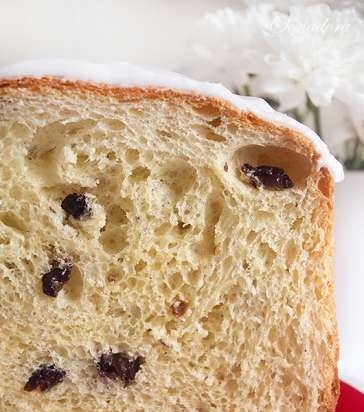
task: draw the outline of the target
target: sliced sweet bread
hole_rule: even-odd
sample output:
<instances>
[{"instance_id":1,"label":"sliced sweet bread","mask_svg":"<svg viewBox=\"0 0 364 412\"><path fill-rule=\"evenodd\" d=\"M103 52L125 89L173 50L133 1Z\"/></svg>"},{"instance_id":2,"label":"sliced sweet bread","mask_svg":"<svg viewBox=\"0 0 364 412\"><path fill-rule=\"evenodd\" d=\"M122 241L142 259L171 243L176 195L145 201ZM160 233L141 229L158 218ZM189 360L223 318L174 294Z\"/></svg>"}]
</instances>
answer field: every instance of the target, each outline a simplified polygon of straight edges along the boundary
<instances>
[{"instance_id":1,"label":"sliced sweet bread","mask_svg":"<svg viewBox=\"0 0 364 412\"><path fill-rule=\"evenodd\" d=\"M234 96L220 86L195 82L177 75L153 72L124 64L109 66L42 61L0 69L0 411L5 412L195 412L334 412L338 392L337 364L338 346L332 278L332 229L333 181L342 177L342 170L313 132L273 110L261 100Z\"/></svg>"}]
</instances>

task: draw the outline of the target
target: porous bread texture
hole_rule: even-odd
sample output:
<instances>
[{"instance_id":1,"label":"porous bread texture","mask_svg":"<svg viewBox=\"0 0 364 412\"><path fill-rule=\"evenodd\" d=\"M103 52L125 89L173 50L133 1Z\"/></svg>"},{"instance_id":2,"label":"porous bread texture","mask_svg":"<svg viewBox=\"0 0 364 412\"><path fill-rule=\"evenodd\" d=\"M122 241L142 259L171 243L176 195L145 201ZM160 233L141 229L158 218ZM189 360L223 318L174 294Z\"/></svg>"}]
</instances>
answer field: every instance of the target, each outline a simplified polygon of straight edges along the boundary
<instances>
[{"instance_id":1,"label":"porous bread texture","mask_svg":"<svg viewBox=\"0 0 364 412\"><path fill-rule=\"evenodd\" d=\"M212 98L159 89L122 89L49 79L0 82L0 211L0 371L0 411L5 412L85 412L94 411L161 412L294 412L334 411L338 393L337 362L337 338L332 279L332 179L326 169L316 170L317 153L303 135L263 121ZM110 350L143 356L146 360L130 387L99 377L95 365L101 354ZM256 189L243 179L238 167L242 162L282 166L294 181L294 188L280 191ZM70 280L55 299L45 295L41 288L41 277L56 257L72 257L74 264ZM52 363L68 372L65 380L47 392L25 392L22 388L32 372L42 363ZM78 221L66 216L60 205L65 195L75 192L88 194L94 204L91 218ZM185 313L175 313L180 301L186 304Z\"/></svg>"}]
</instances>

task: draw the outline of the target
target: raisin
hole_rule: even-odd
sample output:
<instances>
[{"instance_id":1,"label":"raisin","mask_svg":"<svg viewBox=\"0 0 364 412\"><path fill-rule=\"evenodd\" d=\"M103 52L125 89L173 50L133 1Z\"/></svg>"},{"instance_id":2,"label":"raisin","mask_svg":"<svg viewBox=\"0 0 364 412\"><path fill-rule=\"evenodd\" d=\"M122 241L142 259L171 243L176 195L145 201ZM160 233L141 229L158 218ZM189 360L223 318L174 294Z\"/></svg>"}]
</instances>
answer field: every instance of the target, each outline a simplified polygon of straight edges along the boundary
<instances>
[{"instance_id":1,"label":"raisin","mask_svg":"<svg viewBox=\"0 0 364 412\"><path fill-rule=\"evenodd\" d=\"M171 306L172 312L174 315L178 317L183 315L187 309L187 303L181 300L175 300Z\"/></svg>"},{"instance_id":2,"label":"raisin","mask_svg":"<svg viewBox=\"0 0 364 412\"><path fill-rule=\"evenodd\" d=\"M224 167L224 171L227 172L228 172L228 165L225 161Z\"/></svg>"},{"instance_id":3,"label":"raisin","mask_svg":"<svg viewBox=\"0 0 364 412\"><path fill-rule=\"evenodd\" d=\"M80 219L85 218L90 216L92 211L92 201L83 194L72 193L66 196L63 200L61 204L62 209L69 215L76 219Z\"/></svg>"},{"instance_id":4,"label":"raisin","mask_svg":"<svg viewBox=\"0 0 364 412\"><path fill-rule=\"evenodd\" d=\"M32 373L30 377L24 387L24 390L29 392L39 388L42 392L50 389L54 386L63 381L67 373L63 370L55 367L55 365L40 365L40 367Z\"/></svg>"},{"instance_id":5,"label":"raisin","mask_svg":"<svg viewBox=\"0 0 364 412\"><path fill-rule=\"evenodd\" d=\"M72 261L69 259L61 261L53 261L50 271L42 275L42 289L45 294L52 297L57 297L58 293L62 289L64 285L70 278L71 271L72 267Z\"/></svg>"},{"instance_id":6,"label":"raisin","mask_svg":"<svg viewBox=\"0 0 364 412\"><path fill-rule=\"evenodd\" d=\"M135 358L131 357L127 354L122 352L116 353L111 352L107 354L102 354L100 359L96 365L100 376L110 378L108 379L116 380L118 379L122 381L125 388L134 380L137 373L140 370L141 366L144 362L143 358L139 356Z\"/></svg>"},{"instance_id":7,"label":"raisin","mask_svg":"<svg viewBox=\"0 0 364 412\"><path fill-rule=\"evenodd\" d=\"M247 163L241 166L241 170L249 180L252 185L256 188L261 187L268 189L281 190L293 187L293 183L289 176L285 172L282 168L272 166L268 166L264 165L255 167Z\"/></svg>"}]
</instances>

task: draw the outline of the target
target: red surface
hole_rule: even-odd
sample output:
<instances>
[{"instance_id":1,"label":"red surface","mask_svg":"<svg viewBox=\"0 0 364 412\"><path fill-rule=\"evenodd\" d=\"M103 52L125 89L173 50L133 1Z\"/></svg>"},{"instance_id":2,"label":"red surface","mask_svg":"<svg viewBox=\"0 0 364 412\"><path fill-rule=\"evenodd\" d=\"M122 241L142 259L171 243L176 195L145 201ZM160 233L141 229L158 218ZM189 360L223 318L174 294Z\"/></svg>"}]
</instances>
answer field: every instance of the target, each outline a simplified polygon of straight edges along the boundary
<instances>
[{"instance_id":1,"label":"red surface","mask_svg":"<svg viewBox=\"0 0 364 412\"><path fill-rule=\"evenodd\" d=\"M364 412L364 394L356 390L350 386L342 382L341 383L341 392L339 400L337 407L336 412Z\"/></svg>"}]
</instances>

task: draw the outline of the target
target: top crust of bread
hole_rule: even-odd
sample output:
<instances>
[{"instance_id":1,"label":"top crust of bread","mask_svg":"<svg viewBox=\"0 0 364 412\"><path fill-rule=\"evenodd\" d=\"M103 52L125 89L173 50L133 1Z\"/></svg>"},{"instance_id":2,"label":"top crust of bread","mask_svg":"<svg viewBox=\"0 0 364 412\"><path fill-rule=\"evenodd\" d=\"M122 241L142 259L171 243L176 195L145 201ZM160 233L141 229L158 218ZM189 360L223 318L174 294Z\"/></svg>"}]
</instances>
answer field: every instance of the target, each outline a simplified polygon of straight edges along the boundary
<instances>
[{"instance_id":1,"label":"top crust of bread","mask_svg":"<svg viewBox=\"0 0 364 412\"><path fill-rule=\"evenodd\" d=\"M26 61L0 68L0 79L29 77L36 78L47 77L75 81L82 81L89 83L103 84L113 87L160 88L191 92L200 95L214 97L228 102L241 111L254 113L259 117L275 124L280 124L303 134L313 142L317 150L321 155L319 166L327 166L337 182L341 181L344 176L343 169L340 163L331 155L327 146L315 132L305 125L286 115L272 109L265 100L255 97L240 96L232 93L221 84L197 81L177 73L132 65L127 63L97 64L78 61L46 59Z\"/></svg>"},{"instance_id":2,"label":"top crust of bread","mask_svg":"<svg viewBox=\"0 0 364 412\"><path fill-rule=\"evenodd\" d=\"M332 228L333 191L334 187L333 177L326 167L316 170L320 155L312 142L303 134L290 128L275 124L260 118L253 113L241 111L228 102L213 97L203 96L188 92L154 87L112 87L107 85L95 84L82 81L73 81L47 77L39 78L26 77L17 79L0 79L0 99L12 98L12 90L26 89L36 93L44 94L48 91L58 91L62 93L70 93L81 98L95 94L119 100L125 102L130 102L142 100L164 100L187 105L199 110L216 110L223 116L229 119L230 123L240 124L263 133L269 134L272 143L299 153L309 160L312 166L312 174L318 182L318 186L322 194L322 203L327 211L325 218L317 223L326 229L327 242L321 258L331 262L333 253ZM338 337L335 318L335 305L332 298L330 310L334 327L329 333L333 349L327 356L323 373L326 378L325 390L321 393L318 412L334 412L339 394L339 383L336 364L339 356ZM332 280L329 285L332 289Z\"/></svg>"},{"instance_id":3,"label":"top crust of bread","mask_svg":"<svg viewBox=\"0 0 364 412\"><path fill-rule=\"evenodd\" d=\"M250 124L252 128L256 128L272 135L272 144L276 138L282 144L288 148L300 152L311 160L312 164L316 167L319 159L321 155L317 151L312 141L303 134L288 127L272 123L261 118L250 112L241 111L230 103L224 100L208 96L203 96L188 92L169 89L149 87L115 87L107 85L97 84L81 81L73 81L61 79L44 77L39 79L31 77L26 77L17 79L0 79L0 88L25 88L36 91L47 87L61 91L72 90L72 92L81 94L94 93L114 97L123 101L130 101L144 99L159 99L182 101L196 108L202 108L208 105L218 110L224 115L232 120L246 124ZM334 184L333 179L331 179L331 186ZM328 170L325 166L323 169Z\"/></svg>"}]
</instances>

